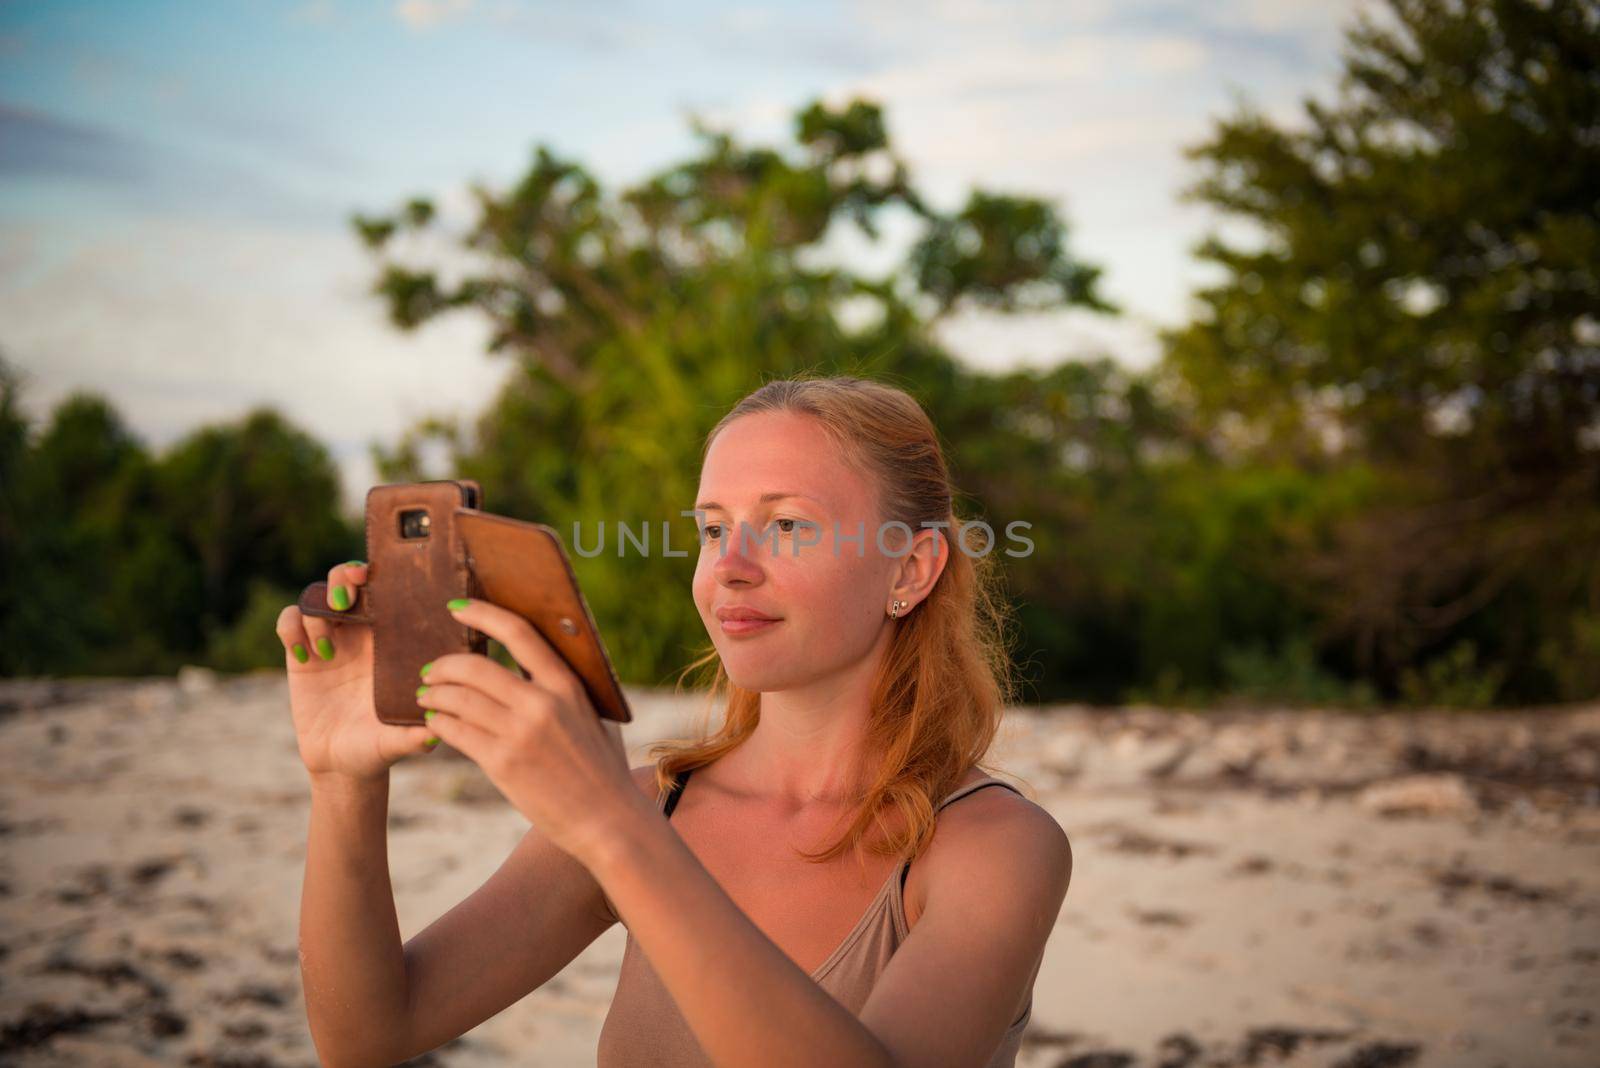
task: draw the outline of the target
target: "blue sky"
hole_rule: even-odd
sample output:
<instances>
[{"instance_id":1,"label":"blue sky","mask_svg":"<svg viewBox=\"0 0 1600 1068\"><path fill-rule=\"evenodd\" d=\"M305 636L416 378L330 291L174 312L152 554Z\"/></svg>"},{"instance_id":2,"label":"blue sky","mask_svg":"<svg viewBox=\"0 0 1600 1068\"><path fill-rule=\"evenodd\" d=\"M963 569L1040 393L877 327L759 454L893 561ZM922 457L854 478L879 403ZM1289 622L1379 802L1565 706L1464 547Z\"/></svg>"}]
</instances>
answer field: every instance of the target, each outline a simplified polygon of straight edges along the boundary
<instances>
[{"instance_id":1,"label":"blue sky","mask_svg":"<svg viewBox=\"0 0 1600 1068\"><path fill-rule=\"evenodd\" d=\"M1075 252L1105 269L1105 291L1129 313L1116 321L1080 312L1010 322L973 314L950 324L944 339L965 361L995 368L1103 353L1141 367L1155 356L1153 330L1185 318L1188 293L1207 276L1188 251L1215 219L1176 196L1192 174L1180 154L1241 96L1285 122L1297 118L1303 95L1330 96L1337 78L1340 31L1364 0L1285 0L1006 2L1000 0L763 4L407 0L359 4L328 0L86 3L0 3L0 349L25 372L25 407L38 418L77 388L105 393L153 448L260 403L274 403L335 450L352 508L373 478L366 448L428 413L472 414L486 403L507 368L483 354L483 324L447 319L409 336L389 328L368 289L373 265L347 228L350 211L384 212L413 194L435 197L451 220L466 221L470 182L505 185L521 173L539 142L581 161L614 188L678 159L691 148L690 113L756 142L781 143L793 112L817 96L839 104L860 93L883 102L896 146L937 204L954 207L973 186L1052 198L1068 220ZM893 258L841 243L831 254L872 266Z\"/></svg>"}]
</instances>

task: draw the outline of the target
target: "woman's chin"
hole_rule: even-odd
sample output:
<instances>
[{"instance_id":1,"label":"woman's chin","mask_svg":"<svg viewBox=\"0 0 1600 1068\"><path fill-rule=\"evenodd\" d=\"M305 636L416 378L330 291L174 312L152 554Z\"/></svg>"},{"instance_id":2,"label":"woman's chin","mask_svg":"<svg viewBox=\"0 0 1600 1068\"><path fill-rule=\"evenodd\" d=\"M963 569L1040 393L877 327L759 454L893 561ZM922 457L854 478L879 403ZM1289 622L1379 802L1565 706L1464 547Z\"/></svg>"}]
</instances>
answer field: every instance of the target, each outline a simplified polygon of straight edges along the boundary
<instances>
[{"instance_id":1,"label":"woman's chin","mask_svg":"<svg viewBox=\"0 0 1600 1068\"><path fill-rule=\"evenodd\" d=\"M778 664L757 662L752 656L749 663L740 662L746 659L740 655L732 658L724 657L721 662L730 684L746 690L760 692L768 692L786 688L789 684L789 675Z\"/></svg>"}]
</instances>

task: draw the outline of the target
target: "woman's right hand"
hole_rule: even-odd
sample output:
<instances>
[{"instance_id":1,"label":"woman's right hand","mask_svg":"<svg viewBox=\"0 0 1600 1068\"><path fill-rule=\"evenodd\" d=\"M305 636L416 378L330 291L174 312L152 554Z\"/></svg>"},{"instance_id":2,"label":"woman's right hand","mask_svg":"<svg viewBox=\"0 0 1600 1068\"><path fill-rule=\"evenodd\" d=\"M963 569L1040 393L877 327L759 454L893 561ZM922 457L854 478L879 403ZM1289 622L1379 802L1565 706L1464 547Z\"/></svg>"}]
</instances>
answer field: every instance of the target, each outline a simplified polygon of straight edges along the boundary
<instances>
[{"instance_id":1,"label":"woman's right hand","mask_svg":"<svg viewBox=\"0 0 1600 1068\"><path fill-rule=\"evenodd\" d=\"M295 603L281 610L275 630L285 648L291 712L301 758L312 778L329 777L356 780L382 780L390 766L409 754L429 751L438 740L427 727L385 724L377 718L373 690L373 648L371 626L360 622L341 622L303 614ZM336 588L343 586L349 595L344 605L353 605L369 574L366 563L355 561L335 566L328 573L329 608L339 609Z\"/></svg>"}]
</instances>

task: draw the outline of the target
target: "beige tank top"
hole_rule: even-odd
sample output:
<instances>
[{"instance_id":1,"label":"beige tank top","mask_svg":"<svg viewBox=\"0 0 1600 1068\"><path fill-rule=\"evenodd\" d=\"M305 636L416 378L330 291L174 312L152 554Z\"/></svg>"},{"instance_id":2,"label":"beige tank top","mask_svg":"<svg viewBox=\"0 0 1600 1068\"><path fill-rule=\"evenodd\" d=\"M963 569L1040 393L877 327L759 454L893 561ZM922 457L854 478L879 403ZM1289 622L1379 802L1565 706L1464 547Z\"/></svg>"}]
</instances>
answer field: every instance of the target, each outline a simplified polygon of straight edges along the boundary
<instances>
[{"instance_id":1,"label":"beige tank top","mask_svg":"<svg viewBox=\"0 0 1600 1068\"><path fill-rule=\"evenodd\" d=\"M647 1065L662 1068L706 1068L710 1062L670 995L630 932L627 937L617 987L599 1038L596 1068L633 1068ZM856 925L810 977L853 1013L859 1015L877 979L909 932L903 901L904 882L910 866L909 859L896 867ZM1031 1016L1033 982L1030 978L1025 1007L1003 1036L984 1068L1013 1068L1024 1030ZM954 790L936 806L935 812L971 792L994 784L1019 792L1010 784L988 776ZM669 817L690 775L685 772L674 791L663 792L657 803Z\"/></svg>"}]
</instances>

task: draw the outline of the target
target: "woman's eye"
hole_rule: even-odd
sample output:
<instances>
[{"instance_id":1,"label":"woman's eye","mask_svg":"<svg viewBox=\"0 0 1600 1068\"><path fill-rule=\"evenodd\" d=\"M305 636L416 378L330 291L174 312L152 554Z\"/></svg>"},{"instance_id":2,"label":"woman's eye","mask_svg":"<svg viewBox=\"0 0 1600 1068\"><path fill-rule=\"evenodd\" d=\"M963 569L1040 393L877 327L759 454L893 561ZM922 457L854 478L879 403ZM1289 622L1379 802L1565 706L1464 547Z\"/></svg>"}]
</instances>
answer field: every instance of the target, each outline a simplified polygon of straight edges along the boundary
<instances>
[{"instance_id":1,"label":"woman's eye","mask_svg":"<svg viewBox=\"0 0 1600 1068\"><path fill-rule=\"evenodd\" d=\"M701 528L703 540L712 541L720 539L723 535L723 524L708 524ZM783 518L772 521L779 525L780 532L784 534L790 534L794 533L796 526L803 521L787 518Z\"/></svg>"}]
</instances>

